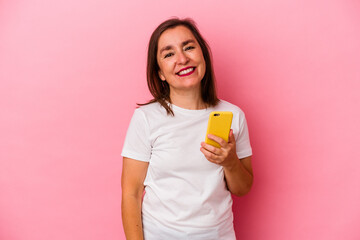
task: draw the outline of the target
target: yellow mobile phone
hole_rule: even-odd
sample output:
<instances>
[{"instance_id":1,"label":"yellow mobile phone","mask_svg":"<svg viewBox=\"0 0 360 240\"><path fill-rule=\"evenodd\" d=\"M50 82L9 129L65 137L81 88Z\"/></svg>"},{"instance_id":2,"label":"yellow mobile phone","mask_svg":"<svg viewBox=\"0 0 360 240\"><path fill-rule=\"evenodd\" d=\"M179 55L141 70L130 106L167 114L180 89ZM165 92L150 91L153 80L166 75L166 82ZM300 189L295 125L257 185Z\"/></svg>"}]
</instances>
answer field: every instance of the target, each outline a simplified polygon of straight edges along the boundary
<instances>
[{"instance_id":1,"label":"yellow mobile phone","mask_svg":"<svg viewBox=\"0 0 360 240\"><path fill-rule=\"evenodd\" d=\"M210 134L215 135L222 138L223 139L228 143L228 139L232 121L233 115L233 113L228 111L215 111L210 113L208 123L207 131L205 141L205 143L212 145L219 148L221 147L218 143L210 139L208 139L207 135Z\"/></svg>"}]
</instances>

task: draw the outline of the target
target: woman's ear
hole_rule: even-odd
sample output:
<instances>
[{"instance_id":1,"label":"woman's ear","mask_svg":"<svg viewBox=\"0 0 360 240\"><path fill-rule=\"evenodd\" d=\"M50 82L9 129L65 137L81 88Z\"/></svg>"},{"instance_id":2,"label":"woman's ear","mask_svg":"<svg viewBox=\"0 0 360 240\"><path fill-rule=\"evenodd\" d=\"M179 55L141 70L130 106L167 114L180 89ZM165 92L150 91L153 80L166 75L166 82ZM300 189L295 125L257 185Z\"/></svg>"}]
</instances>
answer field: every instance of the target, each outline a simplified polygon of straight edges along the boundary
<instances>
[{"instance_id":1,"label":"woman's ear","mask_svg":"<svg viewBox=\"0 0 360 240\"><path fill-rule=\"evenodd\" d=\"M158 73L159 76L162 81L165 81L166 80L164 75L163 74L161 70L159 70Z\"/></svg>"}]
</instances>

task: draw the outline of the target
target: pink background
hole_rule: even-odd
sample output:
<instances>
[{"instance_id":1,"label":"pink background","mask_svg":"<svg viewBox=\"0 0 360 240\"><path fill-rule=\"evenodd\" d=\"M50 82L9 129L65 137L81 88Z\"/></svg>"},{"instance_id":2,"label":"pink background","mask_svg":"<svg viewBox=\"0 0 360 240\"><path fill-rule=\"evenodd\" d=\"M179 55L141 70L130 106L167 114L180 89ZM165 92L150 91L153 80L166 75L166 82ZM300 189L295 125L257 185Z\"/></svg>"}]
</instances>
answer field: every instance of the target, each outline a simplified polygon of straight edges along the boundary
<instances>
[{"instance_id":1,"label":"pink background","mask_svg":"<svg viewBox=\"0 0 360 240\"><path fill-rule=\"evenodd\" d=\"M120 200L121 150L125 134L136 102L145 102L150 98L145 81L146 48L151 33L159 23L171 16L192 17L211 46L220 97L240 106L246 112L254 154L253 161L255 180L252 190L247 196L235 199L234 207L236 232L239 239L254 240L301 240L305 239L348 240L360 239L359 223L360 219L360 129L359 125L360 109L360 3L354 0L338 0L184 1L155 0L151 1L83 0L70 1L40 0L2 0L0 6L0 240L76 240L125 239L121 223Z\"/></svg>"}]
</instances>

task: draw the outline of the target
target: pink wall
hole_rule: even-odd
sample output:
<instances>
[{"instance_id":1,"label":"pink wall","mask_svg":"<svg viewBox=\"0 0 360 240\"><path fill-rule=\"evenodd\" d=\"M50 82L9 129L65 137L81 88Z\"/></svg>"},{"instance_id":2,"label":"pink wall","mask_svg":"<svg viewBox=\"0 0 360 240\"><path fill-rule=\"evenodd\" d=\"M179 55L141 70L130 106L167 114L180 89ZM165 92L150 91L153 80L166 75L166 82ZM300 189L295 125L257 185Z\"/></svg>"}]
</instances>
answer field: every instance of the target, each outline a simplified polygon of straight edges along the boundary
<instances>
[{"instance_id":1,"label":"pink wall","mask_svg":"<svg viewBox=\"0 0 360 240\"><path fill-rule=\"evenodd\" d=\"M121 149L126 130L136 102L144 102L150 98L145 82L146 47L150 34L159 23L171 16L193 17L212 48L220 97L238 105L246 112L254 151L253 162L255 181L252 191L245 197L235 199L234 211L236 231L239 239L255 240L301 240L305 239L352 240L360 239L360 160L360 129L359 124L360 110L360 5L358 1L344 0L323 0L221 1L148 1L80 0L74 1L24 0L0 1L0 240L77 240L124 239L120 214L120 197Z\"/></svg>"}]
</instances>

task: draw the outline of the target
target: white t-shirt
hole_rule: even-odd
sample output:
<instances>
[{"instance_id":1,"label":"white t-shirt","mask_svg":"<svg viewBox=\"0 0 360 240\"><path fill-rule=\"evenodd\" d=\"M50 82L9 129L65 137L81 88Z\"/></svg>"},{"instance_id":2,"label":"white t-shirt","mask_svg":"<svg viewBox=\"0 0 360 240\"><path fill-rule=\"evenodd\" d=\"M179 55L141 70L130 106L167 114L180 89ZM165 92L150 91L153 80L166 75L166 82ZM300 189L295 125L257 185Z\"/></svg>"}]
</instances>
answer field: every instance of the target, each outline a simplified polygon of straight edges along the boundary
<instances>
[{"instance_id":1,"label":"white t-shirt","mask_svg":"<svg viewBox=\"0 0 360 240\"><path fill-rule=\"evenodd\" d=\"M234 133L238 158L242 158L252 155L245 115L241 109L236 106L222 100L215 107L199 110L190 110L171 105L175 116L167 115L166 110L158 103L149 104L136 109L131 120L125 140L121 156L149 163L147 174L144 182L145 190L142 207L142 217L145 240L180 239L235 240L233 225L232 200L230 192L227 190L222 167L208 161L200 150L201 143L205 138L210 111L229 111L233 112L232 128Z\"/></svg>"}]
</instances>

